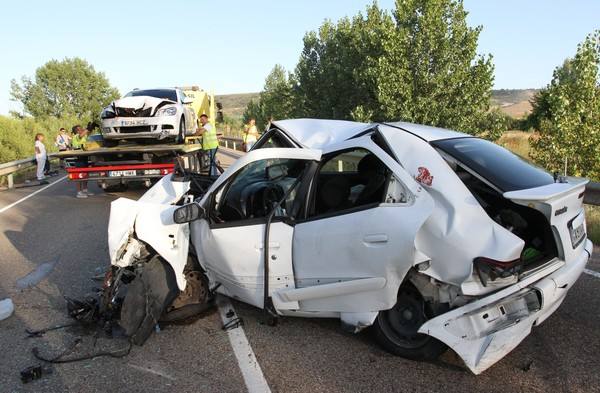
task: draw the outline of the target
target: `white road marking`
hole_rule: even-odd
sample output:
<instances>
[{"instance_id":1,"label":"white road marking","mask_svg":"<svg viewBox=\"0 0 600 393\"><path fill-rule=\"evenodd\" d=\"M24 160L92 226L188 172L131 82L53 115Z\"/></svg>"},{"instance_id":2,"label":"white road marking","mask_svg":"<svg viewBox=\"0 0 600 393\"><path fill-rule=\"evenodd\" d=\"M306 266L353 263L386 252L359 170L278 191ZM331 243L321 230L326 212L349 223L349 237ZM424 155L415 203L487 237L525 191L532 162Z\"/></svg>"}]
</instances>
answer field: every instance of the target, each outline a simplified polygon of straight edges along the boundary
<instances>
[{"instance_id":1,"label":"white road marking","mask_svg":"<svg viewBox=\"0 0 600 393\"><path fill-rule=\"evenodd\" d=\"M267 383L260 366L243 330L241 324L239 327L227 330L230 342L249 393L271 393L270 389ZM217 298L217 304L223 324L227 324L233 319L237 318L237 314L228 298L220 295ZM227 317L228 310L232 310L234 313L233 317Z\"/></svg>"},{"instance_id":2,"label":"white road marking","mask_svg":"<svg viewBox=\"0 0 600 393\"><path fill-rule=\"evenodd\" d=\"M588 274L589 275L593 276L597 278L600 278L600 272L598 272L588 269L584 269L584 273Z\"/></svg>"},{"instance_id":3,"label":"white road marking","mask_svg":"<svg viewBox=\"0 0 600 393\"><path fill-rule=\"evenodd\" d=\"M58 183L67 178L67 174L61 178L51 183L20 199L2 208L0 208L0 214L19 204L50 187Z\"/></svg>"}]
</instances>

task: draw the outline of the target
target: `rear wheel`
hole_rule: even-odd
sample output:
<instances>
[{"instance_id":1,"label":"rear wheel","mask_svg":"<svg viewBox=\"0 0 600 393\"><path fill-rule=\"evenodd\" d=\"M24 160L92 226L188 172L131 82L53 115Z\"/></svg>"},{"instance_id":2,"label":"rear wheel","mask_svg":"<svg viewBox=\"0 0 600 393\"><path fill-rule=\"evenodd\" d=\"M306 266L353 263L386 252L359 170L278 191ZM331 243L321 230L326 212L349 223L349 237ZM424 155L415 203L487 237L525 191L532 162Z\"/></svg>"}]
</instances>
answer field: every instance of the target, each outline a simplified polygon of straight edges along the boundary
<instances>
[{"instance_id":1,"label":"rear wheel","mask_svg":"<svg viewBox=\"0 0 600 393\"><path fill-rule=\"evenodd\" d=\"M389 310L380 311L374 324L375 336L380 345L390 353L410 359L421 360L433 360L440 356L448 348L445 344L430 336L418 332L419 328L428 320L446 311L448 306L437 306L425 301L417 289L410 283L404 283L399 290L396 304Z\"/></svg>"},{"instance_id":2,"label":"rear wheel","mask_svg":"<svg viewBox=\"0 0 600 393\"><path fill-rule=\"evenodd\" d=\"M182 117L180 121L178 134L177 139L177 143L181 144L184 143L185 139L185 119Z\"/></svg>"}]
</instances>

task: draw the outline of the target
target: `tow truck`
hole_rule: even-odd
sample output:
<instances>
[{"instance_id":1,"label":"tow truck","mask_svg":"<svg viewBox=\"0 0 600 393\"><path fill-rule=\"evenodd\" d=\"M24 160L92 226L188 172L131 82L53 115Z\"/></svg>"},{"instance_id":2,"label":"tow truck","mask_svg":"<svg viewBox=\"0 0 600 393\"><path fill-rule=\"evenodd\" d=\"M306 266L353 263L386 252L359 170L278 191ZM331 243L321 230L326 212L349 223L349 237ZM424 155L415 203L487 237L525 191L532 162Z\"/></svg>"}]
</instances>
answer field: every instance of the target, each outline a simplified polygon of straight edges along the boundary
<instances>
[{"instance_id":1,"label":"tow truck","mask_svg":"<svg viewBox=\"0 0 600 393\"><path fill-rule=\"evenodd\" d=\"M65 161L66 170L70 181L97 181L99 186L104 190L108 192L124 190L130 182L137 182L149 187L159 179L175 170L177 163L199 174L208 175L209 160L202 152L201 143L201 137L186 137L184 143L179 144L167 143L156 144L138 143L132 141L114 146L105 146L101 134L96 134L88 137L88 141L81 149L64 151L56 154L56 157ZM213 95L200 89L196 86L180 87L186 95L194 100L190 105L198 115L206 113L213 119L222 117L221 105L215 102ZM85 165L74 166L75 161L85 161Z\"/></svg>"}]
</instances>

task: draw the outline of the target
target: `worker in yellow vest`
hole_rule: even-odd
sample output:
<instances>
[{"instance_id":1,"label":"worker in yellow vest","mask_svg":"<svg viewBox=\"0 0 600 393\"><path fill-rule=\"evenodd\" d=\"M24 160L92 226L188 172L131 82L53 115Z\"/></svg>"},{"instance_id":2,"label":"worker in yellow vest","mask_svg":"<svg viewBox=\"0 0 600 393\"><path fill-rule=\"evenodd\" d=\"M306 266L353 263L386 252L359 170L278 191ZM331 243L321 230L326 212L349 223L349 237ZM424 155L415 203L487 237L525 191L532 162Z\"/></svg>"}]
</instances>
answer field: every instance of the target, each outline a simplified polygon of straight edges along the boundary
<instances>
[{"instance_id":1,"label":"worker in yellow vest","mask_svg":"<svg viewBox=\"0 0 600 393\"><path fill-rule=\"evenodd\" d=\"M244 149L247 153L257 141L259 136L258 131L256 125L256 120L253 118L251 118L245 128L243 139Z\"/></svg>"},{"instance_id":2,"label":"worker in yellow vest","mask_svg":"<svg viewBox=\"0 0 600 393\"><path fill-rule=\"evenodd\" d=\"M208 117L206 114L202 114L199 119L199 124L197 129L195 135L202 136L202 148L209 156L210 163L209 174L212 175L218 175L216 165L216 157L218 146L218 141L217 136L216 129L213 125L209 123Z\"/></svg>"}]
</instances>

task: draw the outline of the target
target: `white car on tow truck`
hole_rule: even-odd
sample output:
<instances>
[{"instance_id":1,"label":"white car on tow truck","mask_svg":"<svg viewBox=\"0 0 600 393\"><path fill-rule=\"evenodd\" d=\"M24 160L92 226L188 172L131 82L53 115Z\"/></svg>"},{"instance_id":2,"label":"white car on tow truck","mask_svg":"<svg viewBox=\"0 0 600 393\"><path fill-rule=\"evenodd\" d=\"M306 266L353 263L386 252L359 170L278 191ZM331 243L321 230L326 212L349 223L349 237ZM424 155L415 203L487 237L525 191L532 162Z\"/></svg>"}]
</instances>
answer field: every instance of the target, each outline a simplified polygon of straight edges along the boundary
<instances>
[{"instance_id":1,"label":"white car on tow truck","mask_svg":"<svg viewBox=\"0 0 600 393\"><path fill-rule=\"evenodd\" d=\"M459 355L470 370L478 374L499 361L557 309L582 272L592 252L592 243L587 240L583 196L587 179L555 177L494 143L457 132L407 123L362 123L326 120L300 119L274 122L250 152L235 162L206 190L193 175L165 177L137 201L122 198L112 202L109 226L109 250L112 268L107 277L104 309L120 311L120 324L137 344L144 342L159 319L171 319L186 308L204 304L214 291L262 309L275 316L340 318L343 328L356 332L371 325L378 341L388 352L414 359L434 359L449 347Z\"/></svg>"},{"instance_id":2,"label":"white car on tow truck","mask_svg":"<svg viewBox=\"0 0 600 393\"><path fill-rule=\"evenodd\" d=\"M128 93L122 98L114 101L101 112L101 131L105 141L135 140L173 140L179 143L183 143L185 136L193 134L196 128L196 114L191 106L193 99L187 97L181 89L175 88L159 88L155 89L137 89Z\"/></svg>"}]
</instances>

